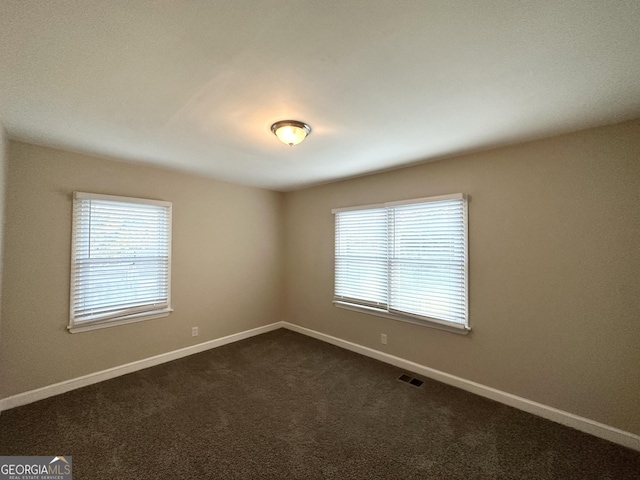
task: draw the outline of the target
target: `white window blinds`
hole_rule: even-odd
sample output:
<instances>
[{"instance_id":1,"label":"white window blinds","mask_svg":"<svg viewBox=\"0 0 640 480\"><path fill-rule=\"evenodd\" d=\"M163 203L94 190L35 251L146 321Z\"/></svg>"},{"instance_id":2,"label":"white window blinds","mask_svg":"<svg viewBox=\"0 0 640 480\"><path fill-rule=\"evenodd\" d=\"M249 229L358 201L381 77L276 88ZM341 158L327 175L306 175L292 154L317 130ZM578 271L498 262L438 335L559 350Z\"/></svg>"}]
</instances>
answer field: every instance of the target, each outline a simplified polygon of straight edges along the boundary
<instances>
[{"instance_id":1,"label":"white window blinds","mask_svg":"<svg viewBox=\"0 0 640 480\"><path fill-rule=\"evenodd\" d=\"M72 261L71 272L71 328L92 323L110 322L166 312L170 310L171 207L172 203L75 192L74 196Z\"/></svg>"},{"instance_id":2,"label":"white window blinds","mask_svg":"<svg viewBox=\"0 0 640 480\"><path fill-rule=\"evenodd\" d=\"M387 261L388 247L387 224L387 213L385 209L369 209L349 211L336 215L335 266L335 293L336 297L358 303L375 306L387 306Z\"/></svg>"},{"instance_id":3,"label":"white window blinds","mask_svg":"<svg viewBox=\"0 0 640 480\"><path fill-rule=\"evenodd\" d=\"M335 210L335 288L334 301L375 308L389 313L425 321L433 321L459 327L468 327L467 256L467 203L464 194L445 196L372 206Z\"/></svg>"}]
</instances>

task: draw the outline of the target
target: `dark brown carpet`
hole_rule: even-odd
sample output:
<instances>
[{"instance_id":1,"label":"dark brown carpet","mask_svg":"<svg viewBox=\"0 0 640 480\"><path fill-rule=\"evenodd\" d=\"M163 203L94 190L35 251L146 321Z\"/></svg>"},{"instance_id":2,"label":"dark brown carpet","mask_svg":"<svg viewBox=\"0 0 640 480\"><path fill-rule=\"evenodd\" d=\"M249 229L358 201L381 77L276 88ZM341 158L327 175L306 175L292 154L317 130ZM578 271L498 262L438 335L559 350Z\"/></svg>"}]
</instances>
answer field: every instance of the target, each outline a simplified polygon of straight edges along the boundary
<instances>
[{"instance_id":1,"label":"dark brown carpet","mask_svg":"<svg viewBox=\"0 0 640 480\"><path fill-rule=\"evenodd\" d=\"M322 479L488 479L492 478L579 479L640 479L640 453L619 446L428 379L420 389L399 381L400 369L283 329L4 412L0 416L0 455L72 455L75 479Z\"/></svg>"}]
</instances>

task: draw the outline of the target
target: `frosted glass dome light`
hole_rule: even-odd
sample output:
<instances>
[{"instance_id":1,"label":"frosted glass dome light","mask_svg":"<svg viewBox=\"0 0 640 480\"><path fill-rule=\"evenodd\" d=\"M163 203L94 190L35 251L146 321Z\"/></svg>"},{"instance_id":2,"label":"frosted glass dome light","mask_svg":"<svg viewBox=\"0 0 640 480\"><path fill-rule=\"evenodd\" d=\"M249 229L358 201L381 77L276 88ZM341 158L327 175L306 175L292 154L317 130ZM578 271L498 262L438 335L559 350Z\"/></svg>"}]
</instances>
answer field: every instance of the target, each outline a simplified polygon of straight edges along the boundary
<instances>
[{"instance_id":1,"label":"frosted glass dome light","mask_svg":"<svg viewBox=\"0 0 640 480\"><path fill-rule=\"evenodd\" d=\"M271 131L275 134L282 143L291 146L296 145L303 141L311 131L311 127L303 122L292 120L287 120L274 123L271 127Z\"/></svg>"}]
</instances>

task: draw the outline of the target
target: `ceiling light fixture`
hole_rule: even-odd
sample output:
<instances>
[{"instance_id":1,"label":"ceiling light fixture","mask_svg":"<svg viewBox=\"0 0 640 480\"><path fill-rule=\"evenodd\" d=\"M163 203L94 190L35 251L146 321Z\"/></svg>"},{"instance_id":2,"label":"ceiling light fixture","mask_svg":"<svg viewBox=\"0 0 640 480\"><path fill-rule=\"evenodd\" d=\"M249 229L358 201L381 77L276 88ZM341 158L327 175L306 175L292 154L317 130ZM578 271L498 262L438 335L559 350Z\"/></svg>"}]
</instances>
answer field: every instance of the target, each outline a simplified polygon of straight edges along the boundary
<instances>
[{"instance_id":1,"label":"ceiling light fixture","mask_svg":"<svg viewBox=\"0 0 640 480\"><path fill-rule=\"evenodd\" d=\"M294 120L285 120L274 123L271 127L271 130L278 138L282 142L290 146L296 145L303 141L311 131L311 127L308 125L302 122Z\"/></svg>"}]
</instances>

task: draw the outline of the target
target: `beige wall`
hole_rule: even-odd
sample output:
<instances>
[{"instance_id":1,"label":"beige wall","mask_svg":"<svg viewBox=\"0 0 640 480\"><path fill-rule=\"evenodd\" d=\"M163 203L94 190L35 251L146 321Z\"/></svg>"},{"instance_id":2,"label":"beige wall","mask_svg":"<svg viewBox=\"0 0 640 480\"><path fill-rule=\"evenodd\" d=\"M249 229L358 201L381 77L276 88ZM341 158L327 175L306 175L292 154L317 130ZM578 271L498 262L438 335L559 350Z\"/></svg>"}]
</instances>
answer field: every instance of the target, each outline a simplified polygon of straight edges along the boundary
<instances>
[{"instance_id":1,"label":"beige wall","mask_svg":"<svg viewBox=\"0 0 640 480\"><path fill-rule=\"evenodd\" d=\"M288 321L588 418L640 435L640 120L553 138L325 185L287 194L285 209L286 251L286 317ZM470 275L470 335L463 336L332 307L333 271L333 208L407 199L460 192L469 193ZM380 333L388 333L388 346L380 345Z\"/></svg>"},{"instance_id":2,"label":"beige wall","mask_svg":"<svg viewBox=\"0 0 640 480\"><path fill-rule=\"evenodd\" d=\"M10 141L7 195L7 215L5 251L4 298L2 310L0 361L0 398L274 322L280 320L282 267L282 194L254 188L244 187L160 169L91 157ZM172 301L174 311L169 317L76 334L68 333L72 191L83 191L173 201ZM200 337L191 338L191 326L200 326Z\"/></svg>"}]
</instances>

